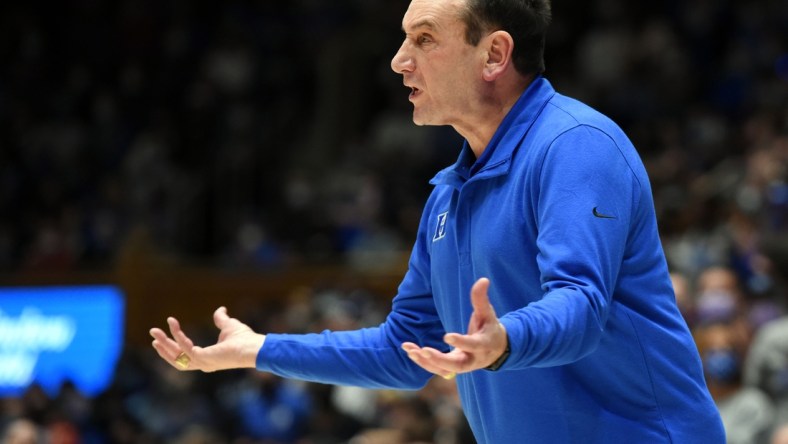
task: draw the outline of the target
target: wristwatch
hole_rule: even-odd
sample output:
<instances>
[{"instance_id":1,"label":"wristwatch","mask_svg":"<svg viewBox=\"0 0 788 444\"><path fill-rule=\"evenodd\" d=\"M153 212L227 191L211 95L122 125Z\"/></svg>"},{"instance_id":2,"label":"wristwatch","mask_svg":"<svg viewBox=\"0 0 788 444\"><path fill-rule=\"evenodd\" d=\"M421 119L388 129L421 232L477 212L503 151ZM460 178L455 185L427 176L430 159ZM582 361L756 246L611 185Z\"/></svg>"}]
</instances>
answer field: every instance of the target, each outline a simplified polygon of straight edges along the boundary
<instances>
[{"instance_id":1,"label":"wristwatch","mask_svg":"<svg viewBox=\"0 0 788 444\"><path fill-rule=\"evenodd\" d=\"M487 367L483 369L491 371L496 371L503 365L510 355L511 351L510 346L508 334L506 336L506 347L504 351L499 358Z\"/></svg>"}]
</instances>

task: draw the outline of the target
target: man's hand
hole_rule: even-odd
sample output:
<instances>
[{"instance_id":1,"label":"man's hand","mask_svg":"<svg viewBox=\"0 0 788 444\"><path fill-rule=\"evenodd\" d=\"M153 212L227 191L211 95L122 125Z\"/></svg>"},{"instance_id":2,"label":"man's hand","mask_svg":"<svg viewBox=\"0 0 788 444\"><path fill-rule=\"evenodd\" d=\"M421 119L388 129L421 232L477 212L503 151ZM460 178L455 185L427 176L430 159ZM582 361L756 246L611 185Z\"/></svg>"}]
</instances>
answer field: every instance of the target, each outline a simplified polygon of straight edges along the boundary
<instances>
[{"instance_id":1,"label":"man's hand","mask_svg":"<svg viewBox=\"0 0 788 444\"><path fill-rule=\"evenodd\" d=\"M256 333L248 326L237 319L229 317L225 307L221 307L214 312L213 319L216 327L220 330L217 343L207 347L195 346L190 338L183 332L177 319L170 316L167 320L172 338L159 328L151 328L150 333L154 339L152 345L163 359L178 370L200 370L206 372L229 369L242 368L255 368L257 355L265 339L265 335Z\"/></svg>"},{"instance_id":2,"label":"man's hand","mask_svg":"<svg viewBox=\"0 0 788 444\"><path fill-rule=\"evenodd\" d=\"M471 290L471 300L474 311L469 322L467 334L449 333L444 336L444 341L454 348L450 352L443 353L436 349L428 347L422 348L411 342L402 343L402 347L414 362L428 371L448 379L452 378L458 373L468 372L487 367L496 361L505 351L507 344L507 337L505 329L498 319L488 297L489 280L481 277L473 286Z\"/></svg>"}]
</instances>

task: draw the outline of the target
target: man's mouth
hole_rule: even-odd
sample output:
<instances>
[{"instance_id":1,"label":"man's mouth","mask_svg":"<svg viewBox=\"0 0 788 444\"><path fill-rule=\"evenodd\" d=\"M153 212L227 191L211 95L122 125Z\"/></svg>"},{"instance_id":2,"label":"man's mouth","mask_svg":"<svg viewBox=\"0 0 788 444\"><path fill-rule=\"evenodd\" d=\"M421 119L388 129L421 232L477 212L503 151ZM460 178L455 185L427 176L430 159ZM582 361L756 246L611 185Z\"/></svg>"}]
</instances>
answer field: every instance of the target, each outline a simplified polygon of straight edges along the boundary
<instances>
[{"instance_id":1,"label":"man's mouth","mask_svg":"<svg viewBox=\"0 0 788 444\"><path fill-rule=\"evenodd\" d=\"M409 96L409 99L413 99L421 93L421 91L420 89L415 87L411 87L411 92Z\"/></svg>"}]
</instances>

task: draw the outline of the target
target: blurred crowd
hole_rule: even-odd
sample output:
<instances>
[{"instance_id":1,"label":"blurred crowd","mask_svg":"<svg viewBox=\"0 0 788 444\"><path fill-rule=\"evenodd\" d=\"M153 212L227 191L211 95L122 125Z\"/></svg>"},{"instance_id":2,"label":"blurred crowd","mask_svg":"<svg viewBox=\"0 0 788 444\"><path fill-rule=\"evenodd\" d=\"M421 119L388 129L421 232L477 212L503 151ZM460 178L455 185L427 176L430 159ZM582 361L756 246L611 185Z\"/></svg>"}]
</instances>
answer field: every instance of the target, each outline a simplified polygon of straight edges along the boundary
<instances>
[{"instance_id":1,"label":"blurred crowd","mask_svg":"<svg viewBox=\"0 0 788 444\"><path fill-rule=\"evenodd\" d=\"M81 0L52 5L36 1L0 5L0 251L0 271L109 267L137 228L145 230L159 248L176 257L239 268L342 259L362 263L367 255L409 249L431 175L454 160L461 142L450 128L417 128L411 123L407 91L388 65L401 40L400 21L408 1L371 0L215 3ZM738 218L737 236L746 230L776 232L786 225L785 146L788 61L785 2L779 0L667 2L643 5L617 0L599 0L582 5L554 4L555 22L548 40L546 74L558 90L596 106L624 127L648 164L665 239L677 246L674 260L693 271L721 258L718 245L699 245L703 237Z\"/></svg>"},{"instance_id":2,"label":"blurred crowd","mask_svg":"<svg viewBox=\"0 0 788 444\"><path fill-rule=\"evenodd\" d=\"M353 267L388 266L410 248L431 175L454 160L461 142L450 128L415 128L401 78L390 71L389 62L401 40L400 22L407 0L187 2L78 0L53 4L35 1L0 4L0 273L109 268L142 230L157 248L185 263L201 262L234 269L257 269L333 261ZM554 2L554 24L548 39L546 76L560 92L586 101L616 120L631 137L649 170L663 240L680 307L697 340L710 388L722 413L731 443L788 443L788 402L788 73L788 4L784 0L627 2L623 0L596 0L582 4ZM87 399L68 386L54 399L34 387L23 398L2 400L0 431L9 443L12 436L35 435L50 442L427 443L445 444L471 442L452 384L437 378L419 393L375 392L292 382L257 373L231 372L220 375L179 374L155 361L149 350L127 350L112 389L97 399ZM300 289L277 317L248 320L264 331L312 331L319 328L347 328L379 322L388 307L369 306L371 298L328 289Z\"/></svg>"},{"instance_id":3,"label":"blurred crowd","mask_svg":"<svg viewBox=\"0 0 788 444\"><path fill-rule=\"evenodd\" d=\"M434 377L423 390L406 392L342 387L286 380L273 375L252 370L229 371L211 374L178 371L158 358L152 349L128 348L120 362L114 382L106 392L95 398L87 398L72 386L66 386L53 396L33 384L22 397L0 399L0 444L101 444L105 443L244 444L386 444L409 443L462 444L475 443L462 413L454 381ZM262 315L248 312L244 321L262 331L312 332L327 329L342 330L380 323L387 312L380 298L359 290L347 291L330 288L316 289L304 287L295 289L289 294L283 310ZM198 342L213 342L216 330L205 330L196 334Z\"/></svg>"}]
</instances>

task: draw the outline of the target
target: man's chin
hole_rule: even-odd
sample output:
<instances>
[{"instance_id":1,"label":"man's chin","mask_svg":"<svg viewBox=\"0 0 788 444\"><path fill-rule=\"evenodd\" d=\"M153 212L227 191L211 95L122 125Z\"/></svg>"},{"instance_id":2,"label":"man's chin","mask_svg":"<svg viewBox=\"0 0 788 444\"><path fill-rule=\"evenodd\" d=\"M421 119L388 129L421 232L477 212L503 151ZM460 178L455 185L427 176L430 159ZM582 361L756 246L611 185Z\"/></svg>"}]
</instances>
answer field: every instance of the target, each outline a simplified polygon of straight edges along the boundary
<instances>
[{"instance_id":1,"label":"man's chin","mask_svg":"<svg viewBox=\"0 0 788 444\"><path fill-rule=\"evenodd\" d=\"M430 125L430 124L429 120L415 110L414 110L412 118L414 124L418 126L425 126Z\"/></svg>"},{"instance_id":2,"label":"man's chin","mask_svg":"<svg viewBox=\"0 0 788 444\"><path fill-rule=\"evenodd\" d=\"M443 116L436 113L428 113L423 109L414 108L412 119L415 125L420 126L438 126L449 125L443 118Z\"/></svg>"}]
</instances>

